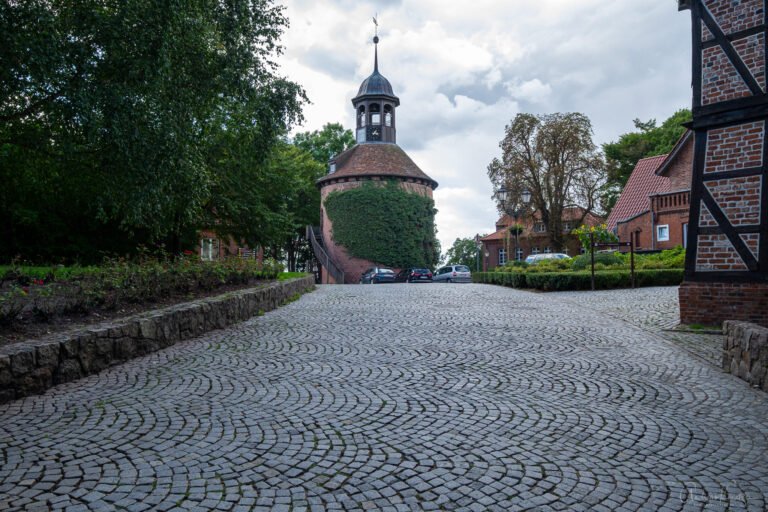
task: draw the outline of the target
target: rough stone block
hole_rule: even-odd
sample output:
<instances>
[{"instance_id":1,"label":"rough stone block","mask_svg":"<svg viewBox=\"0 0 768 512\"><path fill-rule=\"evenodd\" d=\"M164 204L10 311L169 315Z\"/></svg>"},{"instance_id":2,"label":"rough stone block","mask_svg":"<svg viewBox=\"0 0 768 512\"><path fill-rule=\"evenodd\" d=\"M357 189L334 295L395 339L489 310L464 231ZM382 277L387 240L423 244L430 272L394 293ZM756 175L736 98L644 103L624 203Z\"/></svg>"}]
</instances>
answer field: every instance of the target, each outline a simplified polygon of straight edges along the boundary
<instances>
[{"instance_id":1,"label":"rough stone block","mask_svg":"<svg viewBox=\"0 0 768 512\"><path fill-rule=\"evenodd\" d=\"M17 347L12 347L12 351L9 355L10 359L12 375L17 376L21 376L29 373L36 367L35 354L34 348L26 345L21 345Z\"/></svg>"},{"instance_id":2,"label":"rough stone block","mask_svg":"<svg viewBox=\"0 0 768 512\"><path fill-rule=\"evenodd\" d=\"M78 360L73 358L62 360L53 376L54 383L57 384L74 381L82 377L83 373L82 369Z\"/></svg>"},{"instance_id":3,"label":"rough stone block","mask_svg":"<svg viewBox=\"0 0 768 512\"><path fill-rule=\"evenodd\" d=\"M12 381L11 363L9 355L0 355L0 386L5 387L9 385Z\"/></svg>"},{"instance_id":4,"label":"rough stone block","mask_svg":"<svg viewBox=\"0 0 768 512\"><path fill-rule=\"evenodd\" d=\"M50 368L53 372L59 363L59 355L60 347L58 343L45 343L47 344L40 345L36 347L36 363L39 368Z\"/></svg>"}]
</instances>

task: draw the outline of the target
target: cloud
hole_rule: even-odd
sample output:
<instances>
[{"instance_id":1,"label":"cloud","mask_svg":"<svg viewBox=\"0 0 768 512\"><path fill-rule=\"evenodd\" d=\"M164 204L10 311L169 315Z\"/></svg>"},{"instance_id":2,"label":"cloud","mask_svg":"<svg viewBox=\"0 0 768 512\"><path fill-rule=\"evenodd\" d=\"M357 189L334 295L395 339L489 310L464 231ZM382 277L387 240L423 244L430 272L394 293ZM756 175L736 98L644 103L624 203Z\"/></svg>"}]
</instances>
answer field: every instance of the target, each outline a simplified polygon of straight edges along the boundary
<instances>
[{"instance_id":1,"label":"cloud","mask_svg":"<svg viewBox=\"0 0 768 512\"><path fill-rule=\"evenodd\" d=\"M353 0L284 0L292 25L284 37L283 73L305 86L313 103L305 109L306 123L300 130L314 130L333 120L353 128L354 117L350 102L362 80L371 73L373 64L373 15L378 12L380 69L401 99L397 120L398 142L427 173L441 183L435 194L441 243L452 243L454 238L492 231L497 216L485 170L490 160L499 154L498 143L515 113L583 112L592 120L596 144L612 141L633 128L633 118L663 120L677 110L690 105L690 16L678 12L672 0L645 0L641 3L611 0L554 0L520 1L474 0L471 5L448 5L442 0L361 1Z\"/></svg>"}]
</instances>

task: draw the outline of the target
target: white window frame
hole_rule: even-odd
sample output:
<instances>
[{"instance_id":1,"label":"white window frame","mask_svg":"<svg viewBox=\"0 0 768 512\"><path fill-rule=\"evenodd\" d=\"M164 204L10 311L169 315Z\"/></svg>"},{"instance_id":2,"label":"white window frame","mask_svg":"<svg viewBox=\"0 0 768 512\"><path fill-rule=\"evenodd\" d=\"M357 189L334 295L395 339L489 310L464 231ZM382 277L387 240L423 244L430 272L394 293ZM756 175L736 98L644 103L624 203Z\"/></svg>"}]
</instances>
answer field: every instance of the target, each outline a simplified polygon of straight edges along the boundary
<instances>
[{"instance_id":1,"label":"white window frame","mask_svg":"<svg viewBox=\"0 0 768 512\"><path fill-rule=\"evenodd\" d=\"M505 265L507 261L506 255L506 251L503 247L498 250L498 253L499 265Z\"/></svg>"},{"instance_id":2,"label":"white window frame","mask_svg":"<svg viewBox=\"0 0 768 512\"><path fill-rule=\"evenodd\" d=\"M551 254L552 252L551 248L550 246L546 246L544 249L544 254Z\"/></svg>"},{"instance_id":3,"label":"white window frame","mask_svg":"<svg viewBox=\"0 0 768 512\"><path fill-rule=\"evenodd\" d=\"M523 259L523 249L520 247L519 246L516 250L516 260L518 261L522 261Z\"/></svg>"},{"instance_id":4,"label":"white window frame","mask_svg":"<svg viewBox=\"0 0 768 512\"><path fill-rule=\"evenodd\" d=\"M534 232L538 233L542 233L546 232L546 227L543 222L535 222L534 225Z\"/></svg>"},{"instance_id":5,"label":"white window frame","mask_svg":"<svg viewBox=\"0 0 768 512\"><path fill-rule=\"evenodd\" d=\"M532 255L536 255L540 254L540 250L538 246L533 246L531 252Z\"/></svg>"},{"instance_id":6,"label":"white window frame","mask_svg":"<svg viewBox=\"0 0 768 512\"><path fill-rule=\"evenodd\" d=\"M658 242L670 241L669 225L656 225L656 237Z\"/></svg>"}]
</instances>

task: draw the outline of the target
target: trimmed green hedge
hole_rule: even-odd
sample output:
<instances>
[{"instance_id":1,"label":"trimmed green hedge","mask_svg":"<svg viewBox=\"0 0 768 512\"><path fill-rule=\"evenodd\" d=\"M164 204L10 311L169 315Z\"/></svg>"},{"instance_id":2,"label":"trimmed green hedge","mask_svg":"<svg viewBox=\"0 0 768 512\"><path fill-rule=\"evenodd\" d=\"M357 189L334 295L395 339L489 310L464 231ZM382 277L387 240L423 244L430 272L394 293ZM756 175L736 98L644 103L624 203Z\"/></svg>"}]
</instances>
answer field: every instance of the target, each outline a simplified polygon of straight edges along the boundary
<instances>
[{"instance_id":1,"label":"trimmed green hedge","mask_svg":"<svg viewBox=\"0 0 768 512\"><path fill-rule=\"evenodd\" d=\"M591 286L591 272L558 272L536 273L510 272L481 272L473 274L473 281L479 283L493 284L518 288L529 288L548 291L589 290ZM657 270L639 270L635 272L637 287L658 286L670 286L679 285L683 280L683 269L659 269ZM631 273L627 270L609 270L595 273L595 289L631 288Z\"/></svg>"}]
</instances>

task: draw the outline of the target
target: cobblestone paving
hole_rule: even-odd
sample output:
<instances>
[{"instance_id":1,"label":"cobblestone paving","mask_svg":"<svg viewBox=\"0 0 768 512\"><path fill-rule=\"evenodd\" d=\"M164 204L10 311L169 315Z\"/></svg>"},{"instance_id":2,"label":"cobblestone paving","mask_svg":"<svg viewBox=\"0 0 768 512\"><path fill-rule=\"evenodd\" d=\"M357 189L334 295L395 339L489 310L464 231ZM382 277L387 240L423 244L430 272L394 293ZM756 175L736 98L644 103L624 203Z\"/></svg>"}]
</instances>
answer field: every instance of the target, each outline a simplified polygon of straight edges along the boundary
<instances>
[{"instance_id":1,"label":"cobblestone paving","mask_svg":"<svg viewBox=\"0 0 768 512\"><path fill-rule=\"evenodd\" d=\"M581 306L588 307L602 313L625 321L656 334L719 367L722 361L723 336L673 330L679 323L678 287L656 287L631 290L613 290L589 292L559 292L551 295L561 300L568 300Z\"/></svg>"},{"instance_id":2,"label":"cobblestone paving","mask_svg":"<svg viewBox=\"0 0 768 512\"><path fill-rule=\"evenodd\" d=\"M768 497L768 397L643 329L558 297L483 285L400 285L323 287L288 306L230 329L187 342L47 393L0 406L0 510L471 510L765 510Z\"/></svg>"}]
</instances>

